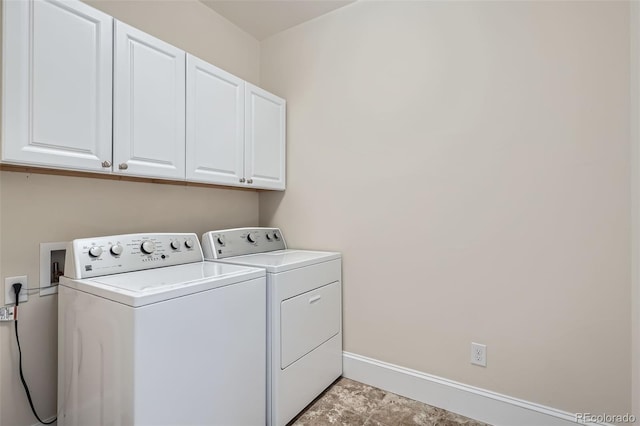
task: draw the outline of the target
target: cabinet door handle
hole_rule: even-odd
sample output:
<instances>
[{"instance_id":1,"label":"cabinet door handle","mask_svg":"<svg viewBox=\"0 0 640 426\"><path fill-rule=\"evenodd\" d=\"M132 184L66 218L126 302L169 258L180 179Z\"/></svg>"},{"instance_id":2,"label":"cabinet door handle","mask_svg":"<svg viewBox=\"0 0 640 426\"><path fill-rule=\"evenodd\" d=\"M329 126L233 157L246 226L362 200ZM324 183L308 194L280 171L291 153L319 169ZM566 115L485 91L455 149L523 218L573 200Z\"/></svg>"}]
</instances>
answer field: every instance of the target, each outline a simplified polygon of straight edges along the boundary
<instances>
[{"instance_id":1,"label":"cabinet door handle","mask_svg":"<svg viewBox=\"0 0 640 426\"><path fill-rule=\"evenodd\" d=\"M310 298L309 300L309 304L312 304L319 301L321 298L320 294L315 296Z\"/></svg>"},{"instance_id":2,"label":"cabinet door handle","mask_svg":"<svg viewBox=\"0 0 640 426\"><path fill-rule=\"evenodd\" d=\"M107 168L111 167L112 163L110 161L106 160L102 162L102 166L103 168Z\"/></svg>"},{"instance_id":3,"label":"cabinet door handle","mask_svg":"<svg viewBox=\"0 0 640 426\"><path fill-rule=\"evenodd\" d=\"M244 183L245 182L245 178L240 178L239 181L240 183Z\"/></svg>"},{"instance_id":4,"label":"cabinet door handle","mask_svg":"<svg viewBox=\"0 0 640 426\"><path fill-rule=\"evenodd\" d=\"M253 180L252 179L248 179L247 182L248 184L252 184L253 182Z\"/></svg>"},{"instance_id":5,"label":"cabinet door handle","mask_svg":"<svg viewBox=\"0 0 640 426\"><path fill-rule=\"evenodd\" d=\"M122 170L127 170L128 168L128 164L124 163L120 163L122 164L119 164L119 169Z\"/></svg>"}]
</instances>

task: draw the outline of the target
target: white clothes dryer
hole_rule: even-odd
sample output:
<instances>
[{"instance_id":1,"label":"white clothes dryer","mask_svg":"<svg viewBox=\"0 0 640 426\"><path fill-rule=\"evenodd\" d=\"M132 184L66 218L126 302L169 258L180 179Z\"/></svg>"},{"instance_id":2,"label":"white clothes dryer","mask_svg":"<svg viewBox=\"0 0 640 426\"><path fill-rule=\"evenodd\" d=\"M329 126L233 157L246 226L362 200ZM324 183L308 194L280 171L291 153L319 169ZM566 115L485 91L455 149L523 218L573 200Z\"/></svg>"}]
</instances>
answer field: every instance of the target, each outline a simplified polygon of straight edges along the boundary
<instances>
[{"instance_id":1,"label":"white clothes dryer","mask_svg":"<svg viewBox=\"0 0 640 426\"><path fill-rule=\"evenodd\" d=\"M59 290L58 383L58 426L110 425L243 425L252 426L265 424L266 291L265 270L203 261L201 247L195 234L132 234L74 240L67 249L65 275L61 278Z\"/></svg>"},{"instance_id":2,"label":"white clothes dryer","mask_svg":"<svg viewBox=\"0 0 640 426\"><path fill-rule=\"evenodd\" d=\"M203 235L202 242L205 259L223 263L264 268L267 274L267 424L274 426L284 426L342 374L342 331L341 312L342 308L341 253L288 249L279 228L237 228L207 232Z\"/></svg>"}]
</instances>

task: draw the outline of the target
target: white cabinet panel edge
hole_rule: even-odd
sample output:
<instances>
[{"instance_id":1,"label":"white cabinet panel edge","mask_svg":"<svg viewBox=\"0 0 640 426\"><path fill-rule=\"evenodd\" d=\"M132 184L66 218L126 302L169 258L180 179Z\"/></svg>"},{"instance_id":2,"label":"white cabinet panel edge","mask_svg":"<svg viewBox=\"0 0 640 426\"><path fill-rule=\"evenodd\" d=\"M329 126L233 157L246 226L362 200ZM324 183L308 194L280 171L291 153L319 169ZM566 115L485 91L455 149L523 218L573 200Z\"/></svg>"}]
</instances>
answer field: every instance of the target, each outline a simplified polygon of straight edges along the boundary
<instances>
[{"instance_id":1,"label":"white cabinet panel edge","mask_svg":"<svg viewBox=\"0 0 640 426\"><path fill-rule=\"evenodd\" d=\"M91 22L96 28L94 47L97 51L95 57L96 86L95 127L90 131L95 133L95 140L86 141L86 146L80 147L65 146L65 140L41 141L34 141L34 120L33 113L34 89L33 85L34 67L32 52L33 46L33 24L36 4L32 1L3 1L3 38L2 161L7 163L42 166L56 168L84 170L99 172L110 172L112 168L102 166L103 161L111 161L112 82L113 18L108 15L77 0L40 0L36 5L41 8L49 7L61 9L73 16ZM91 123L79 123L87 126Z\"/></svg>"},{"instance_id":2,"label":"white cabinet panel edge","mask_svg":"<svg viewBox=\"0 0 640 426\"><path fill-rule=\"evenodd\" d=\"M2 114L2 159L18 157L14 151L17 145L24 146L28 145L28 132L24 130L29 127L29 98L22 95L29 92L29 47L30 43L29 28L29 2L3 1L3 66L2 93L3 97ZM8 146L8 141L12 142L12 147Z\"/></svg>"}]
</instances>

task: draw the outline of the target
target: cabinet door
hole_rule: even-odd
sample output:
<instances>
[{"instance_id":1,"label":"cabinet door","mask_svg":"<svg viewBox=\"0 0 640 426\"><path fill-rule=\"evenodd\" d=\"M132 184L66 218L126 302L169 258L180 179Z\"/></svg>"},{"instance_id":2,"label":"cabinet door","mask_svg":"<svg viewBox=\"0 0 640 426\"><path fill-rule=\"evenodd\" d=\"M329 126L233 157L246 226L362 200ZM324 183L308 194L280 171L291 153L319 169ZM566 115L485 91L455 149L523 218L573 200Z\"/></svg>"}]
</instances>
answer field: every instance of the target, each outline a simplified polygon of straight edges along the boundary
<instances>
[{"instance_id":1,"label":"cabinet door","mask_svg":"<svg viewBox=\"0 0 640 426\"><path fill-rule=\"evenodd\" d=\"M111 17L79 1L31 0L27 1L4 1L4 47L3 70L4 80L2 161L12 163L107 172L111 172L112 118L112 42L113 23Z\"/></svg>"},{"instance_id":2,"label":"cabinet door","mask_svg":"<svg viewBox=\"0 0 640 426\"><path fill-rule=\"evenodd\" d=\"M186 180L220 184L243 185L244 167L244 81L237 77L191 55L187 55L187 106L186 133L187 137L186 148Z\"/></svg>"},{"instance_id":3,"label":"cabinet door","mask_svg":"<svg viewBox=\"0 0 640 426\"><path fill-rule=\"evenodd\" d=\"M185 179L185 52L121 22L116 21L115 29L114 86L114 172L131 175L172 179Z\"/></svg>"},{"instance_id":4,"label":"cabinet door","mask_svg":"<svg viewBox=\"0 0 640 426\"><path fill-rule=\"evenodd\" d=\"M256 188L285 190L285 121L286 109L285 100L246 82L245 96L245 176L250 186Z\"/></svg>"}]
</instances>

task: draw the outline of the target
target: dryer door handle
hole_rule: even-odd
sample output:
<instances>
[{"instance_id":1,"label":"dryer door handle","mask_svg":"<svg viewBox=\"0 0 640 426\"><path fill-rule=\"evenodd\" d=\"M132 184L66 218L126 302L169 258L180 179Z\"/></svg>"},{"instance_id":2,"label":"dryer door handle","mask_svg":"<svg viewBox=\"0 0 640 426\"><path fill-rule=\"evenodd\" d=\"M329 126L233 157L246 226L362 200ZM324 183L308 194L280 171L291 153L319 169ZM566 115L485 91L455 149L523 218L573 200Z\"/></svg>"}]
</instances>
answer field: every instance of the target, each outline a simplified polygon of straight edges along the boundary
<instances>
[{"instance_id":1,"label":"dryer door handle","mask_svg":"<svg viewBox=\"0 0 640 426\"><path fill-rule=\"evenodd\" d=\"M317 295L312 297L309 299L309 304L312 304L316 302L320 301L321 297L321 295Z\"/></svg>"}]
</instances>

